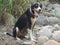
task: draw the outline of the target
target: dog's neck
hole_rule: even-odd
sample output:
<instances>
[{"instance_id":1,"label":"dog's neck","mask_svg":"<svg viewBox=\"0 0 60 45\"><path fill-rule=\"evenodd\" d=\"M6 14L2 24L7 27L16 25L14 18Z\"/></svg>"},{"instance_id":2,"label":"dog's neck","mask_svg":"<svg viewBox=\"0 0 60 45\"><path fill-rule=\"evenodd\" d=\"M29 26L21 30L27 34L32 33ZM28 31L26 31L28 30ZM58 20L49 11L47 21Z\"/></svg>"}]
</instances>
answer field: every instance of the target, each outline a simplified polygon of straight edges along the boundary
<instances>
[{"instance_id":1,"label":"dog's neck","mask_svg":"<svg viewBox=\"0 0 60 45\"><path fill-rule=\"evenodd\" d=\"M30 12L33 16L34 17L38 17L38 13L36 12L33 13L31 8L30 7Z\"/></svg>"}]
</instances>

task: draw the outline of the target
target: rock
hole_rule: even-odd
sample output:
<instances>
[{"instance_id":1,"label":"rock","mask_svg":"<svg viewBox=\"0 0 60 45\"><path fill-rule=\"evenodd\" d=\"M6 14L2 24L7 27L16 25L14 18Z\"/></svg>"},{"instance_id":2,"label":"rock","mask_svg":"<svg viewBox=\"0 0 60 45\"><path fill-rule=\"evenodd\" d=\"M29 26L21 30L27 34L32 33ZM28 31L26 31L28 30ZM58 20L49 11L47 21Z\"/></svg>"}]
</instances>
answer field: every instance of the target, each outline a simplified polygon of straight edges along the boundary
<instances>
[{"instance_id":1,"label":"rock","mask_svg":"<svg viewBox=\"0 0 60 45\"><path fill-rule=\"evenodd\" d=\"M42 26L43 25L47 25L48 24L47 17L43 16L39 15L41 16L38 16L38 18L36 22L36 25Z\"/></svg>"},{"instance_id":2,"label":"rock","mask_svg":"<svg viewBox=\"0 0 60 45\"><path fill-rule=\"evenodd\" d=\"M47 11L51 11L53 7L53 5L51 4L49 4L47 5L45 10Z\"/></svg>"},{"instance_id":3,"label":"rock","mask_svg":"<svg viewBox=\"0 0 60 45\"><path fill-rule=\"evenodd\" d=\"M44 10L49 3L49 1L47 0L42 1L42 0L39 2L44 6L42 7Z\"/></svg>"},{"instance_id":4,"label":"rock","mask_svg":"<svg viewBox=\"0 0 60 45\"><path fill-rule=\"evenodd\" d=\"M45 36L42 36L38 37L38 44L41 45L45 42L49 40L49 38Z\"/></svg>"},{"instance_id":5,"label":"rock","mask_svg":"<svg viewBox=\"0 0 60 45\"><path fill-rule=\"evenodd\" d=\"M0 32L0 45L18 45L25 44L23 42L25 41L22 40L16 40L12 37L7 35L2 32Z\"/></svg>"},{"instance_id":6,"label":"rock","mask_svg":"<svg viewBox=\"0 0 60 45\"><path fill-rule=\"evenodd\" d=\"M50 40L46 42L42 45L60 45L59 43L54 40Z\"/></svg>"},{"instance_id":7,"label":"rock","mask_svg":"<svg viewBox=\"0 0 60 45\"><path fill-rule=\"evenodd\" d=\"M45 13L44 11L43 14L45 16L52 16L60 18L60 5L58 4L52 4L54 5L50 4L46 7Z\"/></svg>"},{"instance_id":8,"label":"rock","mask_svg":"<svg viewBox=\"0 0 60 45\"><path fill-rule=\"evenodd\" d=\"M53 4L54 11L52 12L54 12L54 16L60 18L60 4Z\"/></svg>"},{"instance_id":9,"label":"rock","mask_svg":"<svg viewBox=\"0 0 60 45\"><path fill-rule=\"evenodd\" d=\"M55 17L50 17L46 20L48 20L49 24L59 24L60 23L59 19L60 20L59 18Z\"/></svg>"},{"instance_id":10,"label":"rock","mask_svg":"<svg viewBox=\"0 0 60 45\"><path fill-rule=\"evenodd\" d=\"M40 36L48 36L46 37L51 38L52 34L52 33L55 28L51 26L46 26L42 27L42 28L39 32Z\"/></svg>"},{"instance_id":11,"label":"rock","mask_svg":"<svg viewBox=\"0 0 60 45\"><path fill-rule=\"evenodd\" d=\"M56 8L55 9L54 13L55 11L55 15L53 15L59 18L60 18L60 7L58 7Z\"/></svg>"},{"instance_id":12,"label":"rock","mask_svg":"<svg viewBox=\"0 0 60 45\"><path fill-rule=\"evenodd\" d=\"M6 12L4 16L5 24L5 25L9 26L14 25L15 21L15 19L11 14L7 13Z\"/></svg>"},{"instance_id":13,"label":"rock","mask_svg":"<svg viewBox=\"0 0 60 45\"><path fill-rule=\"evenodd\" d=\"M54 31L53 35L52 36L53 39L57 41L60 41L60 31Z\"/></svg>"},{"instance_id":14,"label":"rock","mask_svg":"<svg viewBox=\"0 0 60 45\"><path fill-rule=\"evenodd\" d=\"M35 45L35 42L31 42L31 45Z\"/></svg>"},{"instance_id":15,"label":"rock","mask_svg":"<svg viewBox=\"0 0 60 45\"><path fill-rule=\"evenodd\" d=\"M59 4L55 3L57 4L53 4L53 5L54 10L56 8L60 8L60 4Z\"/></svg>"},{"instance_id":16,"label":"rock","mask_svg":"<svg viewBox=\"0 0 60 45\"><path fill-rule=\"evenodd\" d=\"M53 26L57 29L55 30L60 30L60 25L56 24Z\"/></svg>"},{"instance_id":17,"label":"rock","mask_svg":"<svg viewBox=\"0 0 60 45\"><path fill-rule=\"evenodd\" d=\"M60 18L55 17L51 17L43 16L39 15L41 16L38 16L38 18L36 22L36 25L42 26L43 24L44 26L47 25L58 24L60 24L60 20L59 22Z\"/></svg>"},{"instance_id":18,"label":"rock","mask_svg":"<svg viewBox=\"0 0 60 45\"><path fill-rule=\"evenodd\" d=\"M53 10L49 12L43 12L43 15L49 17L53 16L52 17L55 15L54 10Z\"/></svg>"}]
</instances>

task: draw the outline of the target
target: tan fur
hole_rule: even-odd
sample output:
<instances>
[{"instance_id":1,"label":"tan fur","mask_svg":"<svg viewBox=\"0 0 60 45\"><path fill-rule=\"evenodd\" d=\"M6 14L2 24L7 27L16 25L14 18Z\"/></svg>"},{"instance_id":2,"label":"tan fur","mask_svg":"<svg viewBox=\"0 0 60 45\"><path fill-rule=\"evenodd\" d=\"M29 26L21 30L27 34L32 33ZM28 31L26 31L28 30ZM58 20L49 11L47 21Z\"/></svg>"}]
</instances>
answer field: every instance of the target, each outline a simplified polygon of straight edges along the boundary
<instances>
[{"instance_id":1,"label":"tan fur","mask_svg":"<svg viewBox=\"0 0 60 45\"><path fill-rule=\"evenodd\" d=\"M33 30L35 22L36 22L37 18L38 17L33 17L35 18L31 18L31 24L32 22L31 29Z\"/></svg>"}]
</instances>

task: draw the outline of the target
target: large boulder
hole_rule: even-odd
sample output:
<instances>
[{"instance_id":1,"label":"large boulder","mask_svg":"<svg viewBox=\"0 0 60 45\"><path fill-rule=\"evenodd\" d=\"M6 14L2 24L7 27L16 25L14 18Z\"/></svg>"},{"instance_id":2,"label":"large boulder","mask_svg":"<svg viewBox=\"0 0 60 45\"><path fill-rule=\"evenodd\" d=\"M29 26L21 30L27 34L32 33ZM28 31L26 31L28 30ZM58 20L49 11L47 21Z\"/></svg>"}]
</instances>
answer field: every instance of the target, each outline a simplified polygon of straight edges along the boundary
<instances>
[{"instance_id":1,"label":"large boulder","mask_svg":"<svg viewBox=\"0 0 60 45\"><path fill-rule=\"evenodd\" d=\"M4 16L5 24L5 25L10 26L14 25L15 21L15 19L11 14L7 13L6 12Z\"/></svg>"},{"instance_id":2,"label":"large boulder","mask_svg":"<svg viewBox=\"0 0 60 45\"><path fill-rule=\"evenodd\" d=\"M45 25L47 25L48 24L47 17L41 15L39 16L38 17L38 18L36 22L36 24L40 26Z\"/></svg>"},{"instance_id":3,"label":"large boulder","mask_svg":"<svg viewBox=\"0 0 60 45\"><path fill-rule=\"evenodd\" d=\"M49 24L60 24L60 20L59 22L60 19L56 17L50 17L46 20L48 20Z\"/></svg>"},{"instance_id":4,"label":"large boulder","mask_svg":"<svg viewBox=\"0 0 60 45\"><path fill-rule=\"evenodd\" d=\"M40 36L48 36L46 37L51 38L53 30L56 29L54 27L47 25L49 26L46 26L42 27L40 31L39 32Z\"/></svg>"},{"instance_id":5,"label":"large boulder","mask_svg":"<svg viewBox=\"0 0 60 45\"><path fill-rule=\"evenodd\" d=\"M43 16L39 16L36 22L36 24L40 26L45 25L43 26L47 25L58 24L60 24L60 18L55 17L51 17Z\"/></svg>"}]
</instances>

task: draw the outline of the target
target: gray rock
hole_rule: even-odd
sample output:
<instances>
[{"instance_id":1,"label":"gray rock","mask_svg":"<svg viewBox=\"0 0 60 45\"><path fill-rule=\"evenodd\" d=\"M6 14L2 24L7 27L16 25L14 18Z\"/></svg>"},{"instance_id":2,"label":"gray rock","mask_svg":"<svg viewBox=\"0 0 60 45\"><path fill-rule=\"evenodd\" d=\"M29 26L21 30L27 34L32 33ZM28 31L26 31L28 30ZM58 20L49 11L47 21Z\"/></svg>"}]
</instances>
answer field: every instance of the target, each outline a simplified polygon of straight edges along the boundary
<instances>
[{"instance_id":1,"label":"gray rock","mask_svg":"<svg viewBox=\"0 0 60 45\"><path fill-rule=\"evenodd\" d=\"M55 13L54 14L54 10L53 10L49 12L48 11L46 12L47 11L43 12L44 17L45 16L50 17L54 17Z\"/></svg>"},{"instance_id":2,"label":"gray rock","mask_svg":"<svg viewBox=\"0 0 60 45\"><path fill-rule=\"evenodd\" d=\"M25 44L26 45L30 45L31 44L32 45L32 43L35 44L33 43L35 42L28 43L24 43L25 42L28 40L23 41L25 40L16 40L12 37L8 35L4 34L4 32L0 32L0 45L21 45ZM31 40L27 41L29 42Z\"/></svg>"},{"instance_id":3,"label":"gray rock","mask_svg":"<svg viewBox=\"0 0 60 45\"><path fill-rule=\"evenodd\" d=\"M51 38L52 34L52 33L54 29L52 26L46 26L42 27L42 29L38 32L40 35L41 36L45 36L49 38Z\"/></svg>"},{"instance_id":4,"label":"gray rock","mask_svg":"<svg viewBox=\"0 0 60 45\"><path fill-rule=\"evenodd\" d=\"M51 11L53 7L53 5L52 4L48 4L45 10L47 11Z\"/></svg>"},{"instance_id":5,"label":"gray rock","mask_svg":"<svg viewBox=\"0 0 60 45\"><path fill-rule=\"evenodd\" d=\"M60 23L59 19L60 20L59 18L54 17L50 17L46 20L48 20L49 24L59 24Z\"/></svg>"},{"instance_id":6,"label":"gray rock","mask_svg":"<svg viewBox=\"0 0 60 45\"><path fill-rule=\"evenodd\" d=\"M53 35L52 36L53 39L60 42L60 31L54 31Z\"/></svg>"},{"instance_id":7,"label":"gray rock","mask_svg":"<svg viewBox=\"0 0 60 45\"><path fill-rule=\"evenodd\" d=\"M14 17L10 14L9 13L5 13L5 15L3 15L5 21L5 25L10 26L14 25L15 21L16 21Z\"/></svg>"},{"instance_id":8,"label":"gray rock","mask_svg":"<svg viewBox=\"0 0 60 45\"><path fill-rule=\"evenodd\" d=\"M47 0L43 0L45 1L40 1L41 5L42 4L44 10L46 7L49 3L49 1Z\"/></svg>"},{"instance_id":9,"label":"gray rock","mask_svg":"<svg viewBox=\"0 0 60 45\"><path fill-rule=\"evenodd\" d=\"M50 40L46 42L42 45L60 45L60 43L58 43L58 42L54 40Z\"/></svg>"},{"instance_id":10,"label":"gray rock","mask_svg":"<svg viewBox=\"0 0 60 45\"><path fill-rule=\"evenodd\" d=\"M60 18L60 7L55 8L55 12L54 10L55 14L54 16Z\"/></svg>"},{"instance_id":11,"label":"gray rock","mask_svg":"<svg viewBox=\"0 0 60 45\"><path fill-rule=\"evenodd\" d=\"M38 38L38 43L39 45L43 45L43 43L49 40L49 38L45 36L41 36L39 37Z\"/></svg>"},{"instance_id":12,"label":"gray rock","mask_svg":"<svg viewBox=\"0 0 60 45\"><path fill-rule=\"evenodd\" d=\"M53 4L53 5L54 10L56 8L60 8L60 4L59 4L55 3L57 4Z\"/></svg>"},{"instance_id":13,"label":"gray rock","mask_svg":"<svg viewBox=\"0 0 60 45\"><path fill-rule=\"evenodd\" d=\"M36 24L40 26L43 25L47 25L48 24L47 17L42 16L38 16L38 20L37 18Z\"/></svg>"},{"instance_id":14,"label":"gray rock","mask_svg":"<svg viewBox=\"0 0 60 45\"><path fill-rule=\"evenodd\" d=\"M60 30L60 25L58 24L54 24L54 26L56 30L54 31L56 31Z\"/></svg>"},{"instance_id":15,"label":"gray rock","mask_svg":"<svg viewBox=\"0 0 60 45\"><path fill-rule=\"evenodd\" d=\"M36 24L40 26L45 25L49 25L56 24L60 24L60 19L56 17L51 17L43 16L39 16L37 22L36 20Z\"/></svg>"}]
</instances>

